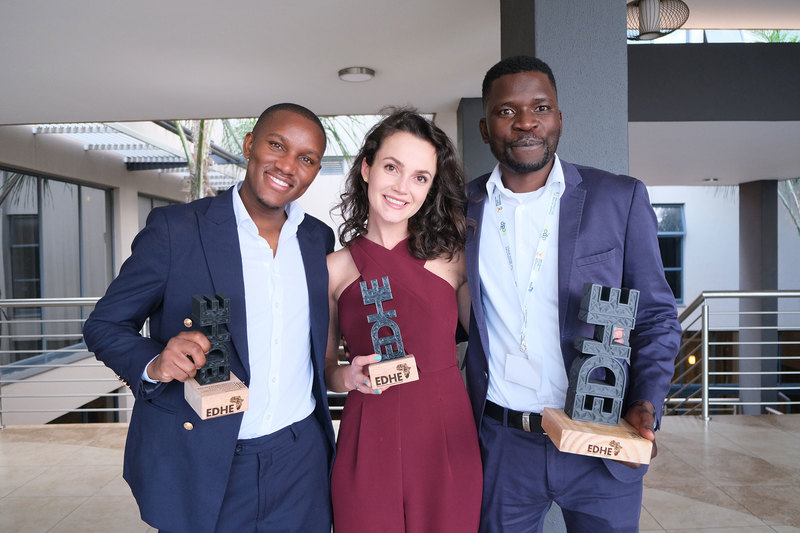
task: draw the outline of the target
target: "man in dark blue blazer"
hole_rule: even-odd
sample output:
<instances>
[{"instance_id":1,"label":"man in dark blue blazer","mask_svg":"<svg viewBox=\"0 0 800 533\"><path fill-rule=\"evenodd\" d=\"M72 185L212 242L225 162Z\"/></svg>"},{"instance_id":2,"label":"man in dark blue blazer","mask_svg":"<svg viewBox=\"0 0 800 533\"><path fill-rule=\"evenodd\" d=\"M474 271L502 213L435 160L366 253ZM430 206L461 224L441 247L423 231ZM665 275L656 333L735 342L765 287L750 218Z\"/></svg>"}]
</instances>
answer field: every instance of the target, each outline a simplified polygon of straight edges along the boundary
<instances>
[{"instance_id":1,"label":"man in dark blue blazer","mask_svg":"<svg viewBox=\"0 0 800 533\"><path fill-rule=\"evenodd\" d=\"M657 239L656 220L644 185L635 179L561 161L555 153L563 124L551 68L536 58L521 56L503 60L488 71L483 84L484 119L480 122L481 133L499 163L493 172L472 181L468 188L468 229L466 259L473 308L465 360L467 384L478 428L485 471L481 532L539 532L552 500L560 504L569 532L637 531L642 495L642 477L646 470L608 460L558 452L542 430L540 413L543 407L564 408L568 368L579 354L573 343L580 337L593 337L593 327L577 319L585 282L640 290L636 327L630 335L630 366L623 362L628 377L624 416L645 438L654 441L680 338L674 298L664 276Z\"/></svg>"},{"instance_id":2,"label":"man in dark blue blazer","mask_svg":"<svg viewBox=\"0 0 800 533\"><path fill-rule=\"evenodd\" d=\"M145 521L165 532L264 531L331 531L329 472L335 443L323 377L328 321L326 255L334 249L332 229L304 213L294 201L308 188L320 169L326 142L322 124L311 111L295 104L278 104L265 110L242 146L248 165L244 181L219 196L153 210L144 229L133 242L132 253L85 324L84 335L88 347L130 387L136 397L126 444L124 472ZM191 317L191 296L222 294L230 299L230 368L249 388L248 411L202 421L184 399L184 384L203 364L211 343L185 319ZM138 334L146 319L150 318L150 338Z\"/></svg>"}]
</instances>

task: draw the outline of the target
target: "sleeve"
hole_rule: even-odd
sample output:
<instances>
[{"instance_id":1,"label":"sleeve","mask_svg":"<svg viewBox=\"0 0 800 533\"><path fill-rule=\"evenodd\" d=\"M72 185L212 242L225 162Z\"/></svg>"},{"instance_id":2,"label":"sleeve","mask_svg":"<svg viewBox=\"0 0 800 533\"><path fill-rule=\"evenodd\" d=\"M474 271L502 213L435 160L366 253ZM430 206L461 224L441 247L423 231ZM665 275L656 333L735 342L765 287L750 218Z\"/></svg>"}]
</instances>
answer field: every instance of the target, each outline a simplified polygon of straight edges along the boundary
<instances>
[{"instance_id":1,"label":"sleeve","mask_svg":"<svg viewBox=\"0 0 800 533\"><path fill-rule=\"evenodd\" d=\"M631 356L628 393L628 405L639 400L647 400L655 406L657 426L660 422L663 405L674 371L674 362L680 345L681 335L674 296L665 279L657 237L657 221L644 184L636 179L626 230L623 270L623 286L639 289L639 304L635 327L630 336Z\"/></svg>"},{"instance_id":2,"label":"sleeve","mask_svg":"<svg viewBox=\"0 0 800 533\"><path fill-rule=\"evenodd\" d=\"M131 389L136 397L150 397L159 393L164 388L164 384L143 383L142 374L148 363L163 350L164 345L156 340L141 336L140 331L147 318L162 305L164 289L170 268L170 243L167 219L161 210L157 209L150 214L145 228L137 235L132 245L132 253L122 266L120 272L87 320L83 329L84 338L89 349L94 352L96 357L114 371Z\"/></svg>"}]
</instances>

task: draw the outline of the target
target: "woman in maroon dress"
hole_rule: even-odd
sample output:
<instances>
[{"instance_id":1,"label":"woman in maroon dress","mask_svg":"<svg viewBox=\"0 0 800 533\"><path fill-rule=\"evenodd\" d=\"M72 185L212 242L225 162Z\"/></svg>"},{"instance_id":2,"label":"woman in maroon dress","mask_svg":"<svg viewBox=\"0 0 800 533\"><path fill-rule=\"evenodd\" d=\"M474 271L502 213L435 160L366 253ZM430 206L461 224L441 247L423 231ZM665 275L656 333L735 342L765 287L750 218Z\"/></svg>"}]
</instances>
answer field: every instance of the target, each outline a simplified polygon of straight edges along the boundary
<instances>
[{"instance_id":1,"label":"woman in maroon dress","mask_svg":"<svg viewBox=\"0 0 800 533\"><path fill-rule=\"evenodd\" d=\"M339 234L345 248L328 256L331 322L325 372L329 390L348 393L341 421L332 476L334 527L336 533L373 532L463 533L478 530L482 483L477 435L467 395L456 361L455 333L459 317L467 328L469 300L464 263L463 248L466 227L463 212L463 175L450 140L440 129L413 111L401 110L390 115L369 132L350 172L340 206L345 220ZM380 390L369 382L368 365L377 360L371 334L376 312L382 310L398 328L406 353L414 355L420 379ZM365 304L360 283L384 285L383 277L389 280L392 299ZM342 334L352 355L349 365L339 365L336 354ZM376 333L382 337L393 334L386 326Z\"/></svg>"}]
</instances>

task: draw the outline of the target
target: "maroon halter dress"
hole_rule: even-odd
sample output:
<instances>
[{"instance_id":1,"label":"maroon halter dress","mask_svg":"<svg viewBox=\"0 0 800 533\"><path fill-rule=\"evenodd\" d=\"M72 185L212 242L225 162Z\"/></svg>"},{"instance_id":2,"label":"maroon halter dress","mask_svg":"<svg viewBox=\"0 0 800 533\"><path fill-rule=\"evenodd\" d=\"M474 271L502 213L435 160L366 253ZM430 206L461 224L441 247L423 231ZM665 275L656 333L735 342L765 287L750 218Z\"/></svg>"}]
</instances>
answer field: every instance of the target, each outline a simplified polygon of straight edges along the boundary
<instances>
[{"instance_id":1,"label":"maroon halter dress","mask_svg":"<svg viewBox=\"0 0 800 533\"><path fill-rule=\"evenodd\" d=\"M391 387L379 395L366 395L354 390L348 394L342 416L332 477L334 529L337 533L365 532L464 533L477 531L481 504L482 474L476 430L464 384L456 360L455 332L457 325L457 303L454 289L448 282L424 268L425 261L411 256L405 240L390 250L364 238L358 238L350 244L350 252L361 276L343 291L338 302L339 324L352 356L374 353L367 315L377 312L374 304L364 305L359 282L375 280L388 276L393 299L382 303L384 311L396 310L397 316L392 319L399 327L406 352L415 356L420 380Z\"/></svg>"}]
</instances>

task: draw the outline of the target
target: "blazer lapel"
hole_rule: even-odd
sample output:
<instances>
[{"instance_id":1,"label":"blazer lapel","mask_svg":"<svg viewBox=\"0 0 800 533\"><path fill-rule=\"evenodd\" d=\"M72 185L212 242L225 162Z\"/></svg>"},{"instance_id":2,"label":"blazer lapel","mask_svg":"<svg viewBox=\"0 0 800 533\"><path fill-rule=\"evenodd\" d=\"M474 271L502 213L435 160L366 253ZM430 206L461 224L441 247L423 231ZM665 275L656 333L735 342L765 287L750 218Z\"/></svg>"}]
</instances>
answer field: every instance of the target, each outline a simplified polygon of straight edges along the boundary
<instances>
[{"instance_id":1,"label":"blazer lapel","mask_svg":"<svg viewBox=\"0 0 800 533\"><path fill-rule=\"evenodd\" d=\"M560 332L563 336L568 309L569 291L576 244L580 227L586 193L585 189L581 185L582 179L576 167L569 163L561 161L565 182L565 191L560 204L559 223L558 275L559 295L559 316ZM573 310L576 314L578 310Z\"/></svg>"},{"instance_id":2,"label":"blazer lapel","mask_svg":"<svg viewBox=\"0 0 800 533\"><path fill-rule=\"evenodd\" d=\"M245 383L249 383L249 356L247 344L247 324L241 256L235 216L232 202L233 187L223 194L212 199L205 213L197 212L198 225L205 256L215 292L230 298L231 318L227 326L235 349L244 368L245 376L239 376Z\"/></svg>"},{"instance_id":3,"label":"blazer lapel","mask_svg":"<svg viewBox=\"0 0 800 533\"><path fill-rule=\"evenodd\" d=\"M472 310L481 338L484 347L488 347L488 334L483 310L479 267L479 248L481 227L484 210L484 204L486 197L486 184L490 175L489 173L476 179L470 185L467 203L467 235L465 249L466 266L472 306Z\"/></svg>"},{"instance_id":4,"label":"blazer lapel","mask_svg":"<svg viewBox=\"0 0 800 533\"><path fill-rule=\"evenodd\" d=\"M327 340L327 321L322 322L319 318L328 315L327 289L328 277L325 259L325 245L320 234L308 231L305 221L298 226L297 236L304 267L308 289L311 330L312 361L317 372L321 371ZM324 309L324 313L318 311Z\"/></svg>"}]
</instances>

